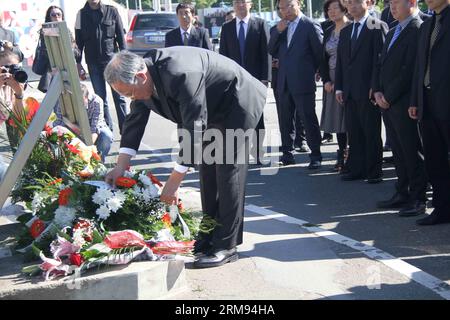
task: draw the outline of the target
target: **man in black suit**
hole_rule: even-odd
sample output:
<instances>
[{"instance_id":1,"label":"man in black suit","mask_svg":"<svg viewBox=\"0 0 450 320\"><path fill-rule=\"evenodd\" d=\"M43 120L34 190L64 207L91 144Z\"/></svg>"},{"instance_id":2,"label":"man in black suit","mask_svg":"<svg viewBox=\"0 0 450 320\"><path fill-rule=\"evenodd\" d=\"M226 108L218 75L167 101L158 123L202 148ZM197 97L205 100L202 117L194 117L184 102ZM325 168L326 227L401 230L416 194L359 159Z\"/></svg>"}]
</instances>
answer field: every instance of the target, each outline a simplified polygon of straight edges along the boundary
<instances>
[{"instance_id":1,"label":"man in black suit","mask_svg":"<svg viewBox=\"0 0 450 320\"><path fill-rule=\"evenodd\" d=\"M176 9L177 16L179 21L180 27L172 30L166 34L165 39L165 47L180 46L187 46L200 47L205 49L212 50L212 45L208 34L208 30L200 27L196 27L193 25L194 21L195 11L194 5L190 3L179 3Z\"/></svg>"},{"instance_id":2,"label":"man in black suit","mask_svg":"<svg viewBox=\"0 0 450 320\"><path fill-rule=\"evenodd\" d=\"M398 23L398 22L395 18L391 12L389 5L387 5L383 11L381 16L381 20L387 23L388 27L391 29L396 27ZM418 6L418 3L416 3L416 6L414 10L414 15L418 15L421 20L425 21L431 17L429 14L421 11Z\"/></svg>"},{"instance_id":3,"label":"man in black suit","mask_svg":"<svg viewBox=\"0 0 450 320\"><path fill-rule=\"evenodd\" d=\"M282 144L281 149L283 154L280 160L283 165L295 164L295 160L293 156L294 144L294 138L292 134L293 119L296 112L300 115L306 134L307 142L311 150L309 169L320 169L322 158L320 149L321 137L319 125L315 109L315 96L316 86L315 77L321 61L323 32L319 24L306 17L300 10L300 3L296 0L280 0L279 8L283 18L278 24L270 39L268 52L279 57L278 84L278 93L281 100L281 120L280 127Z\"/></svg>"},{"instance_id":4,"label":"man in black suit","mask_svg":"<svg viewBox=\"0 0 450 320\"><path fill-rule=\"evenodd\" d=\"M338 48L335 86L337 99L340 104L345 104L346 112L346 122L349 132L349 156L347 162L349 173L341 177L345 181L357 180L367 178L368 183L377 183L382 181L382 153L381 130L381 114L378 108L371 103L372 93L371 86L374 80L375 73L373 72L374 66L377 62L383 46L385 36L387 32L387 24L369 15L368 10L367 0L349 0L347 8L354 19L353 23L346 27L341 32Z\"/></svg>"},{"instance_id":5,"label":"man in black suit","mask_svg":"<svg viewBox=\"0 0 450 320\"><path fill-rule=\"evenodd\" d=\"M259 81L233 61L212 51L191 47L177 47L152 50L143 58L128 52L118 53L108 65L105 72L105 77L115 90L134 100L131 113L127 116L124 126L117 165L106 177L106 181L113 184L117 177L121 177L138 149L152 110L165 118L177 123L182 134L181 151L177 165L165 185L161 195L161 200L169 204L177 203L177 190L187 171L187 166L199 165L199 171L203 213L214 219L218 224L211 234L202 235L201 239L196 243L196 252L203 253L193 264L197 267L213 267L237 260L236 246L242 243L243 233L243 218L248 157L248 137L253 134L264 108L267 88ZM212 139L217 147L211 149ZM239 138L233 143L235 135Z\"/></svg>"},{"instance_id":6,"label":"man in black suit","mask_svg":"<svg viewBox=\"0 0 450 320\"><path fill-rule=\"evenodd\" d=\"M268 52L267 46L269 39L269 29L265 20L257 17L251 17L250 12L252 4L251 0L235 0L233 3L236 17L222 26L219 53L233 60L244 68L253 76L262 82L267 86L270 79L270 75L271 61ZM264 115L262 115L257 127L257 133L253 142L252 154L255 159L257 164L261 164L261 158L263 157L264 121Z\"/></svg>"},{"instance_id":7,"label":"man in black suit","mask_svg":"<svg viewBox=\"0 0 450 320\"><path fill-rule=\"evenodd\" d=\"M450 222L450 167L449 162L450 140L450 92L449 88L450 78L450 62L449 58L450 46L450 8L448 0L426 0L427 6L436 13L429 19L422 24L419 34L419 44L412 90L411 106L408 111L412 119L418 119L421 130L425 156L425 165L429 180L433 188L433 203L434 209L431 215L417 221L418 225L429 225Z\"/></svg>"},{"instance_id":8,"label":"man in black suit","mask_svg":"<svg viewBox=\"0 0 450 320\"><path fill-rule=\"evenodd\" d=\"M380 208L404 208L399 212L399 216L411 216L425 213L426 207L426 191L427 181L416 121L411 119L408 114L408 109L410 101L412 80L417 50L419 29L422 21L416 13L417 0L391 0L391 11L393 16L398 22L397 26L388 32L379 62L375 70L377 77L372 89L378 106L383 109L386 130L389 134L398 180L396 186L396 192L390 200L380 202L376 205Z\"/></svg>"}]
</instances>

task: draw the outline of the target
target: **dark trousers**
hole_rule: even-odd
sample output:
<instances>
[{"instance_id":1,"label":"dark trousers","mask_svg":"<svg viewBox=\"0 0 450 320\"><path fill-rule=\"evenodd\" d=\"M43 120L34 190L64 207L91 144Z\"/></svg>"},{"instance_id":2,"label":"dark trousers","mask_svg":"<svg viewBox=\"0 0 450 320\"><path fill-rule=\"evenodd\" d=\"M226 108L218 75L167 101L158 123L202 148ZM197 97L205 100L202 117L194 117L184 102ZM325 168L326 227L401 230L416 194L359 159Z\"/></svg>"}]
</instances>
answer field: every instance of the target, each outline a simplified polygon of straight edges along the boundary
<instances>
[{"instance_id":1,"label":"dark trousers","mask_svg":"<svg viewBox=\"0 0 450 320\"><path fill-rule=\"evenodd\" d=\"M245 190L248 167L248 145L249 143L248 138L243 145L235 146L234 154L235 164L205 164L203 163L199 165L200 188L203 213L214 219L218 224L211 234L200 234L200 241L208 243L214 249L231 249L243 243L243 226L245 195ZM244 163L235 161L237 159L245 159ZM224 156L226 156L227 149L224 147ZM203 149L207 147L209 143L205 143Z\"/></svg>"},{"instance_id":2,"label":"dark trousers","mask_svg":"<svg viewBox=\"0 0 450 320\"><path fill-rule=\"evenodd\" d=\"M349 136L349 155L347 163L349 171L353 175L363 176L367 178L377 178L382 176L382 151L381 128L381 114L378 108L371 104L370 100L365 100L357 101L350 99L346 103L346 123Z\"/></svg>"},{"instance_id":3,"label":"dark trousers","mask_svg":"<svg viewBox=\"0 0 450 320\"><path fill-rule=\"evenodd\" d=\"M429 92L425 89L425 106L423 119L420 121L425 157L425 166L428 177L433 188L433 206L446 214L450 215L450 166L449 162L450 140L450 120L441 120L434 118L432 113L428 111L433 109L429 105L436 103Z\"/></svg>"},{"instance_id":4,"label":"dark trousers","mask_svg":"<svg viewBox=\"0 0 450 320\"><path fill-rule=\"evenodd\" d=\"M88 64L88 68L89 74L95 93L103 99L104 105L104 114L105 120L112 132L113 129L113 123L109 109L107 98L106 84L104 76L104 72L105 66L98 65ZM123 123L128 112L126 103L125 98L119 95L115 90L111 88L116 111L118 120L118 126L121 133Z\"/></svg>"},{"instance_id":5,"label":"dark trousers","mask_svg":"<svg viewBox=\"0 0 450 320\"><path fill-rule=\"evenodd\" d=\"M281 93L280 100L281 104L280 111L280 123L281 139L282 143L281 150L283 154L288 153L292 153L294 149L295 136L293 127L295 114L297 113L304 127L306 135L306 139L311 150L310 157L312 161L321 161L322 157L320 149L321 137L320 128L315 109L315 94L293 95L286 89L285 92Z\"/></svg>"},{"instance_id":6,"label":"dark trousers","mask_svg":"<svg viewBox=\"0 0 450 320\"><path fill-rule=\"evenodd\" d=\"M292 128L293 128L293 132L291 134L295 134L294 145L300 147L306 140L306 136L305 132L304 127L297 111L293 120L294 124ZM281 128L282 121L281 120L281 112L280 108L281 104L278 92L277 85L277 73L278 73L276 68L272 68L272 83L271 83L275 99L276 106L278 118L279 127Z\"/></svg>"},{"instance_id":7,"label":"dark trousers","mask_svg":"<svg viewBox=\"0 0 450 320\"><path fill-rule=\"evenodd\" d=\"M409 197L410 201L426 201L426 195L427 178L426 176L423 158L423 153L419 137L417 123L409 117L407 107L401 106L390 106L392 107L383 113L384 122L386 127L386 132L390 138L389 142L392 149L395 164L395 168L398 179L396 186L397 192L405 197Z\"/></svg>"}]
</instances>

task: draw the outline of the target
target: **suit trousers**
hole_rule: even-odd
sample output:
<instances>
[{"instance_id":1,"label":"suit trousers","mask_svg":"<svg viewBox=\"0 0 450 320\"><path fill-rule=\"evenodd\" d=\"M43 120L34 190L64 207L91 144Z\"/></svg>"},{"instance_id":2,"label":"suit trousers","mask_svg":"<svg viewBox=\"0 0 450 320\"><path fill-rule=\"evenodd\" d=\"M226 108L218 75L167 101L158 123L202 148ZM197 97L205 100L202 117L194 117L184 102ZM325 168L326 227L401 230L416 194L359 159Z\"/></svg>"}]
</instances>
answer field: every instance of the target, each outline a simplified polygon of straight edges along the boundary
<instances>
[{"instance_id":1,"label":"suit trousers","mask_svg":"<svg viewBox=\"0 0 450 320\"><path fill-rule=\"evenodd\" d=\"M450 216L450 166L449 162L450 140L450 120L440 120L435 118L429 110L432 110L431 104L437 103L433 98L430 91L425 89L425 105L423 118L420 122L421 131L425 154L425 166L428 177L433 188L433 205L436 209L441 210Z\"/></svg>"},{"instance_id":2,"label":"suit trousers","mask_svg":"<svg viewBox=\"0 0 450 320\"><path fill-rule=\"evenodd\" d=\"M417 122L409 118L407 107L391 106L392 107L383 113L384 122L386 127L386 133L390 138L390 145L392 149L395 164L395 168L398 179L396 186L397 192L405 197L409 197L410 201L426 201L426 195L427 180L423 158L423 152L418 132Z\"/></svg>"},{"instance_id":3,"label":"suit trousers","mask_svg":"<svg viewBox=\"0 0 450 320\"><path fill-rule=\"evenodd\" d=\"M347 163L349 170L352 175L365 177L369 179L374 178L378 178L382 176L382 151L381 128L381 113L378 107L374 106L368 99L364 100L354 100L350 98L346 103L346 123L349 136L349 154Z\"/></svg>"},{"instance_id":4,"label":"suit trousers","mask_svg":"<svg viewBox=\"0 0 450 320\"><path fill-rule=\"evenodd\" d=\"M203 212L217 222L216 228L209 234L200 234L200 241L208 244L209 247L215 249L231 249L243 243L243 226L245 195L245 190L248 167L249 142L247 138L243 144L235 146L234 153L234 159L235 163L228 163L220 164L216 163L210 164L203 163L199 165L200 189ZM204 143L203 150L207 147L210 143ZM236 161L238 159L245 159L244 163ZM228 152L224 146L224 155Z\"/></svg>"},{"instance_id":5,"label":"suit trousers","mask_svg":"<svg viewBox=\"0 0 450 320\"><path fill-rule=\"evenodd\" d=\"M282 147L280 148L283 153L293 153L295 137L294 123L295 115L297 114L305 129L306 139L311 151L310 157L312 161L321 161L322 157L320 149L321 141L321 136L319 124L315 108L315 93L296 95L292 95L287 88L279 97L281 103L280 107L281 121L280 126Z\"/></svg>"}]
</instances>

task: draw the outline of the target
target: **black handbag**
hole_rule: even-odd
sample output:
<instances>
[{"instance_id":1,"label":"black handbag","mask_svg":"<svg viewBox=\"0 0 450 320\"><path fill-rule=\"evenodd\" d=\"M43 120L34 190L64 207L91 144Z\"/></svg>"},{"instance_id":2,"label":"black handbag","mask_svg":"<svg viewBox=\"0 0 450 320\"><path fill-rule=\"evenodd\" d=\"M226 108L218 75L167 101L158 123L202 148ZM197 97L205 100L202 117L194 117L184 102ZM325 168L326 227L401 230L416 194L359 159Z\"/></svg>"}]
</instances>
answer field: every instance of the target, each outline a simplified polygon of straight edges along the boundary
<instances>
[{"instance_id":1,"label":"black handbag","mask_svg":"<svg viewBox=\"0 0 450 320\"><path fill-rule=\"evenodd\" d=\"M41 37L38 44L36 48L35 55L32 67L32 71L36 74L43 76L45 74L49 71L49 60L47 52L47 50L44 43L42 37Z\"/></svg>"},{"instance_id":2,"label":"black handbag","mask_svg":"<svg viewBox=\"0 0 450 320\"><path fill-rule=\"evenodd\" d=\"M38 85L38 90L44 93L46 93L50 84L52 76L53 75L49 72L46 72L41 78Z\"/></svg>"}]
</instances>

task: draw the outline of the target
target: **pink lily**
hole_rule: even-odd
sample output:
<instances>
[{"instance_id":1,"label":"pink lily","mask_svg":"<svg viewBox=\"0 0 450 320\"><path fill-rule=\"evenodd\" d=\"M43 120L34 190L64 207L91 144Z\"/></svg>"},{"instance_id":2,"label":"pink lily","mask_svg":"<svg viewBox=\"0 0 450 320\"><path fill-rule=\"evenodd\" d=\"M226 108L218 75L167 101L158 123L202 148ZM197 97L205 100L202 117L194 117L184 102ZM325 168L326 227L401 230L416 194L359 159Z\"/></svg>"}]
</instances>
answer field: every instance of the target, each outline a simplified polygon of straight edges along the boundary
<instances>
[{"instance_id":1,"label":"pink lily","mask_svg":"<svg viewBox=\"0 0 450 320\"><path fill-rule=\"evenodd\" d=\"M54 259L58 259L63 256L67 256L77 252L80 250L80 246L74 244L64 238L58 236L56 241L52 242L51 247L51 252L53 253L53 257Z\"/></svg>"}]
</instances>

